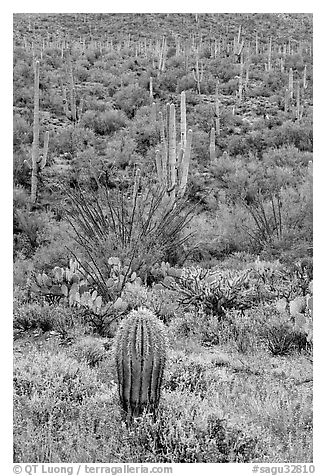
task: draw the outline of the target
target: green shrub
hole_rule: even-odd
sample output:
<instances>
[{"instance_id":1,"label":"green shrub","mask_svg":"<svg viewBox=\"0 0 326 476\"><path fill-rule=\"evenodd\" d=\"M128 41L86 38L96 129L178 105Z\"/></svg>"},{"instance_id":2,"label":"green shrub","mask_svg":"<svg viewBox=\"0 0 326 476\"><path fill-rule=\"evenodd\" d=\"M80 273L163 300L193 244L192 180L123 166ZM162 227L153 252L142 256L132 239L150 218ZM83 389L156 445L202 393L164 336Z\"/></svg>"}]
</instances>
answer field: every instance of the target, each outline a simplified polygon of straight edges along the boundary
<instances>
[{"instance_id":1,"label":"green shrub","mask_svg":"<svg viewBox=\"0 0 326 476\"><path fill-rule=\"evenodd\" d=\"M203 408L198 397L191 398L191 393L184 394L176 391L167 394L160 413L156 421L152 423L147 416L140 419L137 426L130 432L128 440L132 451L131 455L132 461L141 462L144 452L147 456L146 461L151 462L158 461L162 463L174 462L183 463L194 463L198 462L205 463L248 462L253 460L261 450L257 437L247 434L241 429L230 424L213 411L202 413Z\"/></svg>"},{"instance_id":2,"label":"green shrub","mask_svg":"<svg viewBox=\"0 0 326 476\"><path fill-rule=\"evenodd\" d=\"M149 95L148 91L147 91L136 84L131 84L127 86L120 88L120 90L115 93L113 97L116 104L127 116L129 118L133 118L136 112L141 106L148 105L149 101Z\"/></svg>"},{"instance_id":3,"label":"green shrub","mask_svg":"<svg viewBox=\"0 0 326 476\"><path fill-rule=\"evenodd\" d=\"M86 362L90 367L94 367L98 365L102 361L106 358L107 354L102 342L98 338L87 336L77 341L72 348L73 356L80 362Z\"/></svg>"},{"instance_id":4,"label":"green shrub","mask_svg":"<svg viewBox=\"0 0 326 476\"><path fill-rule=\"evenodd\" d=\"M49 306L43 306L39 304L33 303L34 304L17 305L14 307L13 320L13 324L14 328L19 330L26 331L34 329L41 329L44 333L53 329L54 325L53 307Z\"/></svg>"},{"instance_id":5,"label":"green shrub","mask_svg":"<svg viewBox=\"0 0 326 476\"><path fill-rule=\"evenodd\" d=\"M116 110L111 110L103 112L87 111L82 115L81 124L83 127L91 129L94 133L102 136L109 135L118 130L126 126L127 121L124 115L120 112Z\"/></svg>"},{"instance_id":6,"label":"green shrub","mask_svg":"<svg viewBox=\"0 0 326 476\"><path fill-rule=\"evenodd\" d=\"M260 330L260 336L262 341L271 353L273 355L287 355L295 352L306 351L310 351L312 347L312 343L305 332L295 326L295 324L288 315L279 311L273 307L267 307L262 310Z\"/></svg>"}]
</instances>

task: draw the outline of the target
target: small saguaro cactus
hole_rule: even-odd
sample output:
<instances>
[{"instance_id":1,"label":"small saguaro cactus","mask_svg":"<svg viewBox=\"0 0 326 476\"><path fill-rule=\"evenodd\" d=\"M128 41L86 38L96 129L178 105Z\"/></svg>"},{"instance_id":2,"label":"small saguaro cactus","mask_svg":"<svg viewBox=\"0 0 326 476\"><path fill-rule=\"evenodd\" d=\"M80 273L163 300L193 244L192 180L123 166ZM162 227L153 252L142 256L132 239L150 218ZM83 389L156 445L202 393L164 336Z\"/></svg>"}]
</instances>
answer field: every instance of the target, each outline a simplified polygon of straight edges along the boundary
<instances>
[{"instance_id":1,"label":"small saguaro cactus","mask_svg":"<svg viewBox=\"0 0 326 476\"><path fill-rule=\"evenodd\" d=\"M117 332L115 339L115 361L118 379L120 403L129 421L140 416L145 410L155 415L159 404L161 387L166 358L166 339L164 325L150 310L141 307L137 310L133 310L123 321Z\"/></svg>"},{"instance_id":2,"label":"small saguaro cactus","mask_svg":"<svg viewBox=\"0 0 326 476\"><path fill-rule=\"evenodd\" d=\"M158 78L160 74L160 73L165 71L165 67L167 51L167 44L166 39L163 35L162 42L159 52L158 75L157 73Z\"/></svg>"},{"instance_id":3,"label":"small saguaro cactus","mask_svg":"<svg viewBox=\"0 0 326 476\"><path fill-rule=\"evenodd\" d=\"M216 159L215 139L215 131L214 127L211 128L210 137L210 163L213 164L215 159Z\"/></svg>"},{"instance_id":4,"label":"small saguaro cactus","mask_svg":"<svg viewBox=\"0 0 326 476\"><path fill-rule=\"evenodd\" d=\"M70 107L70 111L69 109L66 88L62 84L63 99L63 105L65 116L75 124L79 123L83 110L83 98L81 98L79 102L79 106L77 108L76 95L76 89L74 81L74 77L72 65L70 62L69 81L69 87Z\"/></svg>"},{"instance_id":5,"label":"small saguaro cactus","mask_svg":"<svg viewBox=\"0 0 326 476\"><path fill-rule=\"evenodd\" d=\"M39 172L45 167L47 158L49 139L49 131L46 132L44 138L44 147L42 156L40 157L39 145L40 125L40 116L39 105L40 101L39 96L39 68L40 66L39 61L35 61L34 80L34 112L33 133L32 156L32 160L30 165L32 170L31 183L31 202L35 204L37 197L37 188L38 184Z\"/></svg>"},{"instance_id":6,"label":"small saguaro cactus","mask_svg":"<svg viewBox=\"0 0 326 476\"><path fill-rule=\"evenodd\" d=\"M288 87L291 100L292 99L294 94L294 83L293 70L291 67L289 70L289 80Z\"/></svg>"},{"instance_id":7,"label":"small saguaro cactus","mask_svg":"<svg viewBox=\"0 0 326 476\"><path fill-rule=\"evenodd\" d=\"M219 136L220 134L220 108L219 89L219 80L217 79L216 83L215 98L214 102L215 108L215 127L216 135Z\"/></svg>"},{"instance_id":8,"label":"small saguaro cactus","mask_svg":"<svg viewBox=\"0 0 326 476\"><path fill-rule=\"evenodd\" d=\"M197 90L199 95L201 94L201 86L200 86L203 79L203 71L204 73L203 66L203 62L201 62L201 67L199 67L199 60L197 57L195 69L194 67L193 70L193 76L197 86Z\"/></svg>"}]
</instances>

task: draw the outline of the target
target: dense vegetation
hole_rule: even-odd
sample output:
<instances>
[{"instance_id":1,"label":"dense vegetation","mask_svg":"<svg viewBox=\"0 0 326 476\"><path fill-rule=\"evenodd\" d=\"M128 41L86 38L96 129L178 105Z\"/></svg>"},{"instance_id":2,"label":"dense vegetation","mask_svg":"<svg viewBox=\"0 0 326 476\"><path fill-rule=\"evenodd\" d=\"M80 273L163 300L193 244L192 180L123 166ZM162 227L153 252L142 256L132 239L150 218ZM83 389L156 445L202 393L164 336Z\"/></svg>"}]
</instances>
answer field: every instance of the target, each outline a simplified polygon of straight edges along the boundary
<instances>
[{"instance_id":1,"label":"dense vegetation","mask_svg":"<svg viewBox=\"0 0 326 476\"><path fill-rule=\"evenodd\" d=\"M89 14L14 14L14 178L14 253L15 461L186 462L312 461L312 86L312 17L306 14ZM112 339L122 318L141 305L150 309L165 323L170 344L159 414L155 422L145 415L131 431L122 420L117 399L115 370L112 358ZM175 158L174 177L164 167L164 156ZM182 141L173 149L173 136ZM171 128L174 111L177 125Z\"/></svg>"}]
</instances>

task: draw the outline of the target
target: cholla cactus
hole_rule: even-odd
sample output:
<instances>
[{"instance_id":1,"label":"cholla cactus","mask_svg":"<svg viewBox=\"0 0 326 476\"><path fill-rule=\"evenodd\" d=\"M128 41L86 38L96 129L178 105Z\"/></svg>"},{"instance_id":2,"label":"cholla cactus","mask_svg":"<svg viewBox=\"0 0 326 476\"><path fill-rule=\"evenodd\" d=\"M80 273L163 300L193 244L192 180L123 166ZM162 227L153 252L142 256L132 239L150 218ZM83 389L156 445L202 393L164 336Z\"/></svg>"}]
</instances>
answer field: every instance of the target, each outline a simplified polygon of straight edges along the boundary
<instances>
[{"instance_id":1,"label":"cholla cactus","mask_svg":"<svg viewBox=\"0 0 326 476\"><path fill-rule=\"evenodd\" d=\"M164 327L163 323L158 320L152 312L145 308L140 307L137 311L132 311L122 322L122 324L116 335L115 350L115 357L119 386L119 393L121 405L123 409L127 414L128 418L138 417L145 410L155 414L157 408L159 403L162 380L166 359L166 341Z\"/></svg>"}]
</instances>

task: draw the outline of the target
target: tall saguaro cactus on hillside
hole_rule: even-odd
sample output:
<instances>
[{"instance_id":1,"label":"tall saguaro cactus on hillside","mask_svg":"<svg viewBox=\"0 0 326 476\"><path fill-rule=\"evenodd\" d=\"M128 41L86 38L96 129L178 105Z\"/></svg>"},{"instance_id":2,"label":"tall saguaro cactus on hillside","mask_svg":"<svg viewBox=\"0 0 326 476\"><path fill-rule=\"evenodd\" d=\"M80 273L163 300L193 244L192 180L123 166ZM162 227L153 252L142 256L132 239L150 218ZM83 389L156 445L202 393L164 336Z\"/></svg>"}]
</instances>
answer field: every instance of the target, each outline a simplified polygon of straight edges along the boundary
<instances>
[{"instance_id":1,"label":"tall saguaro cactus on hillside","mask_svg":"<svg viewBox=\"0 0 326 476\"><path fill-rule=\"evenodd\" d=\"M31 186L31 202L35 203L37 199L37 193L39 173L45 166L46 164L48 150L49 138L49 132L47 131L44 138L44 147L42 156L40 158L39 143L40 128L39 95L39 74L40 66L39 61L35 61L34 78L34 112L33 133L32 156L31 169L32 167Z\"/></svg>"},{"instance_id":2,"label":"tall saguaro cactus on hillside","mask_svg":"<svg viewBox=\"0 0 326 476\"><path fill-rule=\"evenodd\" d=\"M181 92L181 111L180 134L180 142L177 147L176 132L175 104L168 104L166 108L166 118L165 122L162 112L159 113L161 144L161 150L156 150L156 164L157 172L160 184L166 188L167 194L171 201L172 206L176 198L184 195L187 183L190 159L192 136L192 131L190 128L187 133L186 116L186 101L185 92Z\"/></svg>"},{"instance_id":3,"label":"tall saguaro cactus on hillside","mask_svg":"<svg viewBox=\"0 0 326 476\"><path fill-rule=\"evenodd\" d=\"M146 410L155 415L160 399L160 393L163 375L166 359L166 341L163 323L150 311L145 308L140 308L131 312L123 321L116 335L115 342L115 361L118 379L120 403L129 420L135 417L139 417Z\"/></svg>"}]
</instances>

